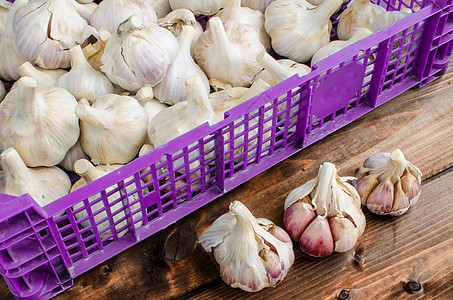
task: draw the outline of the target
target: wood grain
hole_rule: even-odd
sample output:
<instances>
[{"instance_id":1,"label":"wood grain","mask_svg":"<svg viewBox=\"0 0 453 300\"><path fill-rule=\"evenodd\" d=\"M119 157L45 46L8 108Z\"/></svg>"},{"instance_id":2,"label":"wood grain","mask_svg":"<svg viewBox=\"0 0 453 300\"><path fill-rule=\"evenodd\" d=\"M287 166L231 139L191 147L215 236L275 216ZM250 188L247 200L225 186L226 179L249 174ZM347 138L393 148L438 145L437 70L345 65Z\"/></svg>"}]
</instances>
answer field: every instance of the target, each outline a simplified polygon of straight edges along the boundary
<instances>
[{"instance_id":1,"label":"wood grain","mask_svg":"<svg viewBox=\"0 0 453 300\"><path fill-rule=\"evenodd\" d=\"M453 69L451 66L444 76L421 89L412 89L338 131L294 155L164 230L158 233L75 279L72 287L54 299L124 299L125 295L132 299L198 299L229 298L274 299L280 297L293 297L319 299L336 298L343 289L349 294L349 299L380 298L424 298L453 299L453 223L451 203L453 172L453 116L452 85ZM400 148L409 160L421 169L424 179L421 199L402 217L397 218L374 216L366 210L367 226L365 232L353 250L343 254L335 254L323 259L317 259L306 256L295 246L296 261L285 280L276 287L252 294L228 287L219 277L217 266L210 255L202 251L197 245L189 256L180 260L164 251L163 246L170 236L183 230L186 237L190 239L190 233L196 239L217 217L226 212L230 202L240 200L258 217L266 217L281 226L284 200L290 191L316 175L319 165L326 161L330 161L340 168L340 176L352 175L355 169L371 154L395 149ZM406 284L411 281L421 282L422 290L416 293L409 293ZM0 282L0 299L12 299L3 278Z\"/></svg>"}]
</instances>

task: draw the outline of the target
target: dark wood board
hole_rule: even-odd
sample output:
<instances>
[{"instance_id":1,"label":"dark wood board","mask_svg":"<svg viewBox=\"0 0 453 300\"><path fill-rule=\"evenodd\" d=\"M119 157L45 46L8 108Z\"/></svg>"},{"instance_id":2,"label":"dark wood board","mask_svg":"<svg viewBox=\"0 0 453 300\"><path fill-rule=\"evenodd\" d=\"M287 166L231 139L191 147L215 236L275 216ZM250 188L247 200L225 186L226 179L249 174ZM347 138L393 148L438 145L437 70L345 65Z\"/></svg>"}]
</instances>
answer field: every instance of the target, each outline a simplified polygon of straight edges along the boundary
<instances>
[{"instance_id":1,"label":"dark wood board","mask_svg":"<svg viewBox=\"0 0 453 300\"><path fill-rule=\"evenodd\" d=\"M453 210L451 203L453 172L453 69L451 66L444 76L421 89L411 89L343 128L289 158L183 219L75 279L74 286L54 299L124 299L126 295L131 299L193 299L240 298L271 299L293 297L312 299L328 299L349 294L349 299L433 298L453 300ZM296 260L284 281L275 287L251 294L229 287L220 279L216 265L211 255L204 252L195 240L216 218L227 211L229 203L238 199L247 206L255 216L268 218L281 226L284 200L290 191L316 175L319 165L326 161L334 163L338 167L340 176L350 176L366 157L377 152L389 151L400 147L408 160L420 168L423 174L422 194L419 201L402 217L385 217L373 215L365 209L367 224L366 230L352 251L341 254L337 253L322 259L312 258L302 253L295 243L294 248ZM0 299L12 298L4 281L0 280ZM420 291L412 291L420 286L416 284L421 283Z\"/></svg>"}]
</instances>

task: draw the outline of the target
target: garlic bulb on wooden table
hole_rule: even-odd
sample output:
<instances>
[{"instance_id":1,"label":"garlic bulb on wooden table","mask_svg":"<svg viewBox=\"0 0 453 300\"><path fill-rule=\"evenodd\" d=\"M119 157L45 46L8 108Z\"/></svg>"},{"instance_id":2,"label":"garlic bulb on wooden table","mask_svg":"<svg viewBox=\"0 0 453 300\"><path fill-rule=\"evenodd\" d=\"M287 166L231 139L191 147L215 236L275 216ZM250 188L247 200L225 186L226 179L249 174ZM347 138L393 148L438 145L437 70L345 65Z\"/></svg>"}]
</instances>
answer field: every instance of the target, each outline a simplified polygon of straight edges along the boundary
<instances>
[{"instance_id":1,"label":"garlic bulb on wooden table","mask_svg":"<svg viewBox=\"0 0 453 300\"><path fill-rule=\"evenodd\" d=\"M164 17L158 20L158 25L172 32L175 37L179 37L181 33L184 26L192 26L195 30L194 36L192 40L191 49L191 53L193 57L193 49L196 42L203 32L203 29L201 25L196 19L194 15L190 10L186 9L177 9L172 11Z\"/></svg>"},{"instance_id":2,"label":"garlic bulb on wooden table","mask_svg":"<svg viewBox=\"0 0 453 300\"><path fill-rule=\"evenodd\" d=\"M317 177L292 191L285 200L283 221L284 227L293 240L298 241L302 251L309 255L316 257L324 257L335 252L347 252L356 244L357 240L363 233L366 221L361 209L360 196L352 185L346 181L354 178L338 177L336 167L331 163L325 162L320 166Z\"/></svg>"},{"instance_id":3,"label":"garlic bulb on wooden table","mask_svg":"<svg viewBox=\"0 0 453 300\"><path fill-rule=\"evenodd\" d=\"M121 196L122 192L118 191L108 196L107 200L110 205L106 207L102 199L100 194L93 196L88 199L91 211L97 224L96 228L102 238L106 238L114 233L109 229L105 230L109 227L114 227L119 238L126 234L128 230L123 228L127 223L127 218L125 213L128 208L125 207L124 201L129 203L134 202L130 209L131 213L135 213L133 216L134 225L136 228L142 225L143 221L135 222L142 217L142 213L139 212L141 207L140 202L137 202L138 198L137 193L133 193L138 187L134 184L126 186L126 191L131 194L127 199L121 200L124 196ZM87 159L80 159L74 165L74 172L82 177L71 187L71 192L76 190L84 186L121 167L123 165L107 165L93 166ZM88 217L87 209L83 209L82 211L75 213L75 219L80 220ZM73 206L71 210L76 211L83 207L84 203L82 202ZM82 227L95 226L87 220L80 223ZM105 190L108 193L117 188L117 184ZM110 224L110 213L112 219L115 224ZM131 177L125 180L127 181L131 180ZM147 194L147 189L143 192Z\"/></svg>"},{"instance_id":4,"label":"garlic bulb on wooden table","mask_svg":"<svg viewBox=\"0 0 453 300\"><path fill-rule=\"evenodd\" d=\"M294 254L291 239L285 231L269 220L262 218L255 218L245 205L238 201L233 201L229 207L229 212L216 219L213 224L200 235L199 242L207 252L213 252L214 257L220 268L220 275L224 282L234 288L239 288L248 292L256 292L268 287L274 287L284 279L294 261Z\"/></svg>"},{"instance_id":5,"label":"garlic bulb on wooden table","mask_svg":"<svg viewBox=\"0 0 453 300\"><path fill-rule=\"evenodd\" d=\"M242 0L241 3L243 6L251 8L257 10L262 11L260 12L264 13L269 4L277 0Z\"/></svg>"},{"instance_id":6,"label":"garlic bulb on wooden table","mask_svg":"<svg viewBox=\"0 0 453 300\"><path fill-rule=\"evenodd\" d=\"M1 153L0 158L1 167L3 174L3 178L0 177L0 193L16 196L20 196L27 193L42 207L52 202L69 193L71 187L71 183L69 178L64 171L55 166L49 167L41 167L31 168L27 167L18 152L13 148L8 148Z\"/></svg>"},{"instance_id":7,"label":"garlic bulb on wooden table","mask_svg":"<svg viewBox=\"0 0 453 300\"><path fill-rule=\"evenodd\" d=\"M178 42L175 36L167 30L153 23L144 23L138 16L134 15L119 26L117 32L110 37L105 47L102 57L103 66L101 66L101 70L105 73L112 83L116 84L129 91L136 91L145 85L149 85L154 86L162 80L169 66L176 58L178 51Z\"/></svg>"},{"instance_id":8,"label":"garlic bulb on wooden table","mask_svg":"<svg viewBox=\"0 0 453 300\"><path fill-rule=\"evenodd\" d=\"M219 17L223 21L235 21L244 24L250 25L258 31L261 42L268 52L271 50L270 38L266 32L264 26L264 14L257 10L252 9L248 7L241 7L241 0L229 0L225 2L224 8L214 15L214 17Z\"/></svg>"},{"instance_id":9,"label":"garlic bulb on wooden table","mask_svg":"<svg viewBox=\"0 0 453 300\"><path fill-rule=\"evenodd\" d=\"M370 2L370 0L354 0L340 15L338 20L337 29L337 35L339 39L343 40L347 40L351 38L358 29L359 27L363 27L368 28L373 22L377 15L378 15L387 11L384 8L376 4Z\"/></svg>"},{"instance_id":10,"label":"garlic bulb on wooden table","mask_svg":"<svg viewBox=\"0 0 453 300\"><path fill-rule=\"evenodd\" d=\"M26 59L18 50L14 41L16 36L16 34L13 28L13 24L14 18L18 11L25 7L28 3L28 0L16 0L11 6L6 19L5 24L5 29L0 37L0 53L3 53L0 56L0 79L3 79L9 81L17 80L20 76L17 70L26 60Z\"/></svg>"},{"instance_id":11,"label":"garlic bulb on wooden table","mask_svg":"<svg viewBox=\"0 0 453 300\"><path fill-rule=\"evenodd\" d=\"M222 8L224 0L169 0L169 3L172 10L175 10L181 8L185 8L190 10L196 15L212 15L219 11Z\"/></svg>"},{"instance_id":12,"label":"garlic bulb on wooden table","mask_svg":"<svg viewBox=\"0 0 453 300\"><path fill-rule=\"evenodd\" d=\"M369 157L364 161L363 165L356 170L355 175L357 178L355 185L363 203L372 212L376 214L397 216L406 212L410 206L416 203L419 198L421 191L421 178L422 174L420 170L406 159L400 149L396 149L390 153L381 153L375 154Z\"/></svg>"},{"instance_id":13,"label":"garlic bulb on wooden table","mask_svg":"<svg viewBox=\"0 0 453 300\"><path fill-rule=\"evenodd\" d=\"M3 34L3 33L5 29L6 20L9 10L11 7L12 3L6 0L0 0L0 35Z\"/></svg>"},{"instance_id":14,"label":"garlic bulb on wooden table","mask_svg":"<svg viewBox=\"0 0 453 300\"><path fill-rule=\"evenodd\" d=\"M56 165L63 160L68 150L77 142L79 135L79 123L74 111L78 101L67 91L58 87L38 89L38 85L34 79L27 77L23 77L19 79L17 87L8 94L0 105L0 148L5 149L9 147L15 147L27 166L31 167Z\"/></svg>"},{"instance_id":15,"label":"garlic bulb on wooden table","mask_svg":"<svg viewBox=\"0 0 453 300\"><path fill-rule=\"evenodd\" d=\"M168 68L164 77L154 88L154 97L164 103L171 105L187 100L185 85L186 79L193 75L195 75L199 77L208 95L210 91L210 87L208 79L206 75L194 61L191 55L190 50L195 31L194 27L188 26L184 26L178 40L179 44L178 53L174 61Z\"/></svg>"},{"instance_id":16,"label":"garlic bulb on wooden table","mask_svg":"<svg viewBox=\"0 0 453 300\"><path fill-rule=\"evenodd\" d=\"M99 31L106 30L113 34L117 30L119 25L131 16L136 15L140 17L145 22L157 23L157 16L152 3L154 1L142 0L103 0L94 11L89 23Z\"/></svg>"},{"instance_id":17,"label":"garlic bulb on wooden table","mask_svg":"<svg viewBox=\"0 0 453 300\"><path fill-rule=\"evenodd\" d=\"M336 40L331 42L327 45L318 50L313 56L311 60L311 64L312 66L323 59L331 55L364 38L365 38L373 33L372 31L364 27L360 27L355 32L351 38L345 41L343 40Z\"/></svg>"},{"instance_id":18,"label":"garlic bulb on wooden table","mask_svg":"<svg viewBox=\"0 0 453 300\"><path fill-rule=\"evenodd\" d=\"M133 98L129 96L123 96L112 94L109 94L98 97L92 106L79 102L75 109L76 114L80 119L81 136L80 140L83 149L95 164L125 164L132 160L137 154L140 148L144 143L147 135L148 117L144 108Z\"/></svg>"},{"instance_id":19,"label":"garlic bulb on wooden table","mask_svg":"<svg viewBox=\"0 0 453 300\"><path fill-rule=\"evenodd\" d=\"M59 78L69 72L63 69L56 69L52 70L39 68L34 66L29 62L25 62L18 68L18 72L21 77L30 77L34 79L37 83L39 88L49 88L57 86L57 82ZM15 89L17 82L11 87Z\"/></svg>"},{"instance_id":20,"label":"garlic bulb on wooden table","mask_svg":"<svg viewBox=\"0 0 453 300\"><path fill-rule=\"evenodd\" d=\"M317 7L304 0L277 0L269 5L265 12L265 28L271 39L272 47L276 53L280 55L298 62L306 62L310 60L314 53L322 47L328 44L330 40L331 28L330 16L341 6L343 0L336 0L326 1Z\"/></svg>"},{"instance_id":21,"label":"garlic bulb on wooden table","mask_svg":"<svg viewBox=\"0 0 453 300\"><path fill-rule=\"evenodd\" d=\"M203 71L207 74L208 78L215 78L225 83L237 86L249 87L254 77L262 68L256 61L256 56L260 53L265 52L265 48L260 41L258 32L253 27L233 21L222 22L219 18L213 17L208 22L208 28L200 37L194 49L194 53L196 61Z\"/></svg>"},{"instance_id":22,"label":"garlic bulb on wooden table","mask_svg":"<svg viewBox=\"0 0 453 300\"><path fill-rule=\"evenodd\" d=\"M85 98L92 104L98 96L115 93L113 85L106 76L102 73L93 69L86 59L80 46L81 45L77 45L72 48L69 51L71 58L71 70L59 78L57 82L57 86L64 88L72 94L78 99Z\"/></svg>"},{"instance_id":23,"label":"garlic bulb on wooden table","mask_svg":"<svg viewBox=\"0 0 453 300\"><path fill-rule=\"evenodd\" d=\"M31 2L17 13L14 19L14 29L16 33L15 41L17 49L27 60L43 68L49 69L66 68L70 67L70 60L69 49L77 44L81 44L95 31L79 13L75 6L82 6L73 0L37 0Z\"/></svg>"}]
</instances>

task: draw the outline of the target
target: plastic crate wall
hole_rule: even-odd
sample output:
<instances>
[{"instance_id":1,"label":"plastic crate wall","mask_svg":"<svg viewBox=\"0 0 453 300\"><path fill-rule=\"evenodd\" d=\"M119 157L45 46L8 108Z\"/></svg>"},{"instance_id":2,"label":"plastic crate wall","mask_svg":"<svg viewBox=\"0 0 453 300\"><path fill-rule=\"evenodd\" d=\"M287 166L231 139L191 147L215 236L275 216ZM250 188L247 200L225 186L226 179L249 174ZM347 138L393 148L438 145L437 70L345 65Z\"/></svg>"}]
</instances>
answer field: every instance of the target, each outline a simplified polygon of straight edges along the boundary
<instances>
[{"instance_id":1,"label":"plastic crate wall","mask_svg":"<svg viewBox=\"0 0 453 300\"><path fill-rule=\"evenodd\" d=\"M375 2L390 11L409 8L417 12L388 28L354 44L316 64L312 72L302 77L296 75L225 113L225 120L211 126L205 124L142 157L42 208L28 195L17 197L0 194L0 271L14 296L19 299L32 299L49 298L72 286L74 278L178 220L295 153L344 126L415 85L421 87L444 74L452 51L453 21L452 0L412 2L379 1ZM335 29L337 15L332 18Z\"/></svg>"}]
</instances>

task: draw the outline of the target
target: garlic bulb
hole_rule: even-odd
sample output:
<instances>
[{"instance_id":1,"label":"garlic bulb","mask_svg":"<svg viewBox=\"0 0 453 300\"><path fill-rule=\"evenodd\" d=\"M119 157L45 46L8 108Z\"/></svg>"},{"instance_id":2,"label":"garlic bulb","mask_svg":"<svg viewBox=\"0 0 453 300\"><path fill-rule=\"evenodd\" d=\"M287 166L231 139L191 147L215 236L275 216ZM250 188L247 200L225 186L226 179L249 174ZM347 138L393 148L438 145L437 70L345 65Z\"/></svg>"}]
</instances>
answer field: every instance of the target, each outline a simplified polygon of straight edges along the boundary
<instances>
[{"instance_id":1,"label":"garlic bulb","mask_svg":"<svg viewBox=\"0 0 453 300\"><path fill-rule=\"evenodd\" d=\"M143 156L150 152L154 149L154 147L148 144L144 144L141 148L139 152L139 157ZM146 175L142 180L146 183L151 181L152 180L152 176L150 175ZM150 167L148 167L139 172L142 174L150 171Z\"/></svg>"},{"instance_id":2,"label":"garlic bulb","mask_svg":"<svg viewBox=\"0 0 453 300\"><path fill-rule=\"evenodd\" d=\"M320 5L316 7L304 0L277 0L269 5L265 12L265 28L271 39L272 47L276 53L287 58L300 62L306 62L310 60L314 53L322 47L328 44L330 40L331 28L330 16L342 5L342 0L337 0L325 1Z\"/></svg>"},{"instance_id":3,"label":"garlic bulb","mask_svg":"<svg viewBox=\"0 0 453 300\"><path fill-rule=\"evenodd\" d=\"M184 26L178 39L179 45L178 54L173 63L169 66L165 75L161 82L158 83L154 88L154 94L155 98L165 103L172 105L182 101L186 101L187 100L185 88L185 83L186 79L193 75L197 75L201 80L204 87L205 87L206 93L210 93L210 87L208 79L206 75L194 61L190 53L190 49L195 31L193 27L189 26Z\"/></svg>"},{"instance_id":4,"label":"garlic bulb","mask_svg":"<svg viewBox=\"0 0 453 300\"><path fill-rule=\"evenodd\" d=\"M87 103L79 103L75 109L76 115L80 118L81 136L81 140L82 148L95 164L126 164L134 158L145 141L147 133L148 117L145 110L141 106L135 99L129 96L124 96L109 94L98 97L92 106L87 105Z\"/></svg>"},{"instance_id":5,"label":"garlic bulb","mask_svg":"<svg viewBox=\"0 0 453 300\"><path fill-rule=\"evenodd\" d=\"M68 171L72 172L74 163L80 159L89 159L89 158L85 153L81 145L80 140L78 140L74 146L69 149L66 155L62 161L60 162L58 166Z\"/></svg>"},{"instance_id":6,"label":"garlic bulb","mask_svg":"<svg viewBox=\"0 0 453 300\"><path fill-rule=\"evenodd\" d=\"M154 0L149 2L151 2L151 5L156 13L158 19L162 18L169 14L172 10L169 3L169 0Z\"/></svg>"},{"instance_id":7,"label":"garlic bulb","mask_svg":"<svg viewBox=\"0 0 453 300\"><path fill-rule=\"evenodd\" d=\"M331 42L327 45L319 49L313 56L311 60L311 64L312 66L321 60L331 55L364 38L372 34L373 32L366 28L360 26L355 32L351 38L345 41L343 40L336 40Z\"/></svg>"},{"instance_id":8,"label":"garlic bulb","mask_svg":"<svg viewBox=\"0 0 453 300\"><path fill-rule=\"evenodd\" d=\"M242 24L246 24L252 26L259 34L260 40L263 45L267 51L271 50L270 38L266 32L264 26L264 14L257 10L252 9L248 7L241 7L241 0L230 0L225 2L224 8L214 15L214 17L219 17L223 21L235 21Z\"/></svg>"},{"instance_id":9,"label":"garlic bulb","mask_svg":"<svg viewBox=\"0 0 453 300\"><path fill-rule=\"evenodd\" d=\"M192 75L186 80L185 84L187 96L187 101L180 102L158 113L150 122L148 129L148 136L152 146L157 147L162 145L206 122L212 125L221 120L215 113L212 108L205 88L200 78L196 75Z\"/></svg>"},{"instance_id":10,"label":"garlic bulb","mask_svg":"<svg viewBox=\"0 0 453 300\"><path fill-rule=\"evenodd\" d=\"M406 160L401 150L396 149L390 153L381 153L375 154L369 157L364 161L363 165L356 170L355 175L357 178L355 185L363 203L372 212L376 214L397 216L406 212L411 205L415 204L420 195L421 189L421 173L419 169L410 162Z\"/></svg>"},{"instance_id":11,"label":"garlic bulb","mask_svg":"<svg viewBox=\"0 0 453 300\"><path fill-rule=\"evenodd\" d=\"M375 17L373 21L368 27L372 32L376 32L388 27L399 21L404 18L412 14L411 10L410 12L404 11L392 11L390 12L386 11L381 13L380 13Z\"/></svg>"},{"instance_id":12,"label":"garlic bulb","mask_svg":"<svg viewBox=\"0 0 453 300\"><path fill-rule=\"evenodd\" d=\"M9 11L11 7L12 3L6 0L0 0L0 35L3 34L3 33L5 29L6 19Z\"/></svg>"},{"instance_id":13,"label":"garlic bulb","mask_svg":"<svg viewBox=\"0 0 453 300\"><path fill-rule=\"evenodd\" d=\"M208 22L208 28L200 37L194 49L194 53L196 61L203 71L207 74L208 78L215 78L225 83L229 83L233 86L240 86L249 87L254 77L262 68L256 61L256 55L266 50L260 41L258 32L250 26L232 21L227 21L223 23L219 18L213 17Z\"/></svg>"},{"instance_id":14,"label":"garlic bulb","mask_svg":"<svg viewBox=\"0 0 453 300\"><path fill-rule=\"evenodd\" d=\"M13 148L8 148L1 153L0 158L1 167L3 174L3 178L0 177L0 193L16 196L20 196L27 193L42 207L52 202L69 193L71 186L70 178L62 170L57 167L41 167L31 168L27 167L18 152Z\"/></svg>"},{"instance_id":15,"label":"garlic bulb","mask_svg":"<svg viewBox=\"0 0 453 300\"><path fill-rule=\"evenodd\" d=\"M299 76L303 76L311 72L311 68L304 64L299 63L289 59L282 59L276 60L271 56L267 53L262 53L257 56L257 61L264 69L257 74L253 80L254 81L261 79L271 86L273 86L287 79L295 74L299 74Z\"/></svg>"},{"instance_id":16,"label":"garlic bulb","mask_svg":"<svg viewBox=\"0 0 453 300\"><path fill-rule=\"evenodd\" d=\"M37 83L39 88L51 88L56 86L59 78L68 72L63 69L58 69L52 70L42 69L38 67L34 67L30 62L25 62L18 68L18 72L21 77L30 77L34 79ZM17 82L11 87L15 89Z\"/></svg>"},{"instance_id":17,"label":"garlic bulb","mask_svg":"<svg viewBox=\"0 0 453 300\"><path fill-rule=\"evenodd\" d=\"M97 229L102 239L110 236L114 233L110 229L106 230L109 227L115 227L118 238L127 233L127 218L125 212L130 209L125 207L125 202L132 203L129 213L134 213L133 220L136 221L142 217L140 210L141 206L136 191L138 187L134 184L127 185L126 190L131 195L126 199L118 201L124 197L120 191L113 193L110 192L119 187L115 185L106 189L107 194L111 194L106 198L110 205L106 208L100 194L93 196L88 199L89 203L98 202L89 206L97 224ZM72 192L121 167L123 165L104 165L94 167L88 160L80 159L74 165L74 172L78 174L81 178L74 185L71 189ZM83 209L82 211L75 213L75 219L82 220L88 217L87 209ZM72 207L72 211L76 211L84 206L84 202L80 202ZM91 227L92 225L88 219L80 223L82 227ZM134 224L135 228L140 227L144 221L139 221ZM111 213L114 224L110 224L108 216L108 211L110 215ZM132 177L125 180L130 181ZM148 193L147 190L143 192ZM112 205L115 201L116 203Z\"/></svg>"},{"instance_id":18,"label":"garlic bulb","mask_svg":"<svg viewBox=\"0 0 453 300\"><path fill-rule=\"evenodd\" d=\"M196 15L213 15L222 8L223 2L225 0L169 0L169 3L172 10L175 10L181 8L185 8L190 10Z\"/></svg>"},{"instance_id":19,"label":"garlic bulb","mask_svg":"<svg viewBox=\"0 0 453 300\"><path fill-rule=\"evenodd\" d=\"M91 28L86 21L79 13L75 6L82 6L73 0L37 0L31 2L25 7L18 12L14 19L14 29L16 33L15 43L18 51L29 61L43 68L49 69L66 68L70 67L70 57L68 50L77 44L82 44L84 40L90 36L94 31L86 29Z\"/></svg>"},{"instance_id":20,"label":"garlic bulb","mask_svg":"<svg viewBox=\"0 0 453 300\"><path fill-rule=\"evenodd\" d=\"M0 53L3 53L0 56L0 78L9 81L17 80L20 76L17 71L20 65L26 61L25 57L21 54L19 52L14 41L16 36L13 27L13 20L18 11L23 8L28 4L28 0L16 0L11 6L5 22L5 28L4 32L0 35Z\"/></svg>"},{"instance_id":21,"label":"garlic bulb","mask_svg":"<svg viewBox=\"0 0 453 300\"><path fill-rule=\"evenodd\" d=\"M373 22L377 15L387 11L382 7L370 2L370 0L354 0L340 15L338 20L337 29L337 35L339 39L343 40L347 40L351 38L358 29L359 27L363 27L368 28Z\"/></svg>"},{"instance_id":22,"label":"garlic bulb","mask_svg":"<svg viewBox=\"0 0 453 300\"><path fill-rule=\"evenodd\" d=\"M338 176L336 168L333 164L326 162L321 165L316 178L309 181L294 190L287 196L284 206L285 211L283 219L284 227L293 240L298 241L302 251L311 256L320 257L326 256L335 252L346 252L352 248L365 229L365 217L360 208L360 197L355 188L345 181L352 178Z\"/></svg>"},{"instance_id":23,"label":"garlic bulb","mask_svg":"<svg viewBox=\"0 0 453 300\"><path fill-rule=\"evenodd\" d=\"M121 23L133 15L137 15L145 22L157 23L157 16L155 10L154 12L152 1L144 0L103 0L94 11L89 23L99 31L106 30L113 34L115 33Z\"/></svg>"},{"instance_id":24,"label":"garlic bulb","mask_svg":"<svg viewBox=\"0 0 453 300\"><path fill-rule=\"evenodd\" d=\"M132 91L136 91L145 85L149 85L154 86L162 80L169 66L177 56L178 46L177 39L168 30L164 29L153 23L144 23L138 16L134 15L120 25L117 32L110 37L105 47L102 59L103 65L101 69L113 83L118 85L127 90Z\"/></svg>"},{"instance_id":25,"label":"garlic bulb","mask_svg":"<svg viewBox=\"0 0 453 300\"><path fill-rule=\"evenodd\" d=\"M285 231L267 219L254 217L248 209L240 201L233 201L229 207L229 212L216 219L213 224L200 235L199 241L205 250L212 253L220 267L220 275L225 283L234 288L239 288L248 292L255 292L267 287L274 287L278 283L283 280L295 260L291 239Z\"/></svg>"},{"instance_id":26,"label":"garlic bulb","mask_svg":"<svg viewBox=\"0 0 453 300\"><path fill-rule=\"evenodd\" d=\"M191 49L191 53L193 56L193 49L196 42L203 32L203 29L201 25L196 19L194 15L190 10L186 9L176 9L168 14L163 18L158 20L158 25L172 32L175 37L179 37L184 26L192 26L195 30L194 36L192 40Z\"/></svg>"},{"instance_id":27,"label":"garlic bulb","mask_svg":"<svg viewBox=\"0 0 453 300\"><path fill-rule=\"evenodd\" d=\"M77 101L68 91L55 87L48 89L38 89L36 81L28 77L22 77L19 81L17 88L11 91L0 104L0 149L5 149L12 146L17 150L27 166L31 167L56 165L63 160L68 150L76 143L79 136L79 123L74 111Z\"/></svg>"},{"instance_id":28,"label":"garlic bulb","mask_svg":"<svg viewBox=\"0 0 453 300\"><path fill-rule=\"evenodd\" d=\"M277 0L242 0L241 3L243 6L251 8L255 10L258 10L264 13L269 4Z\"/></svg>"},{"instance_id":29,"label":"garlic bulb","mask_svg":"<svg viewBox=\"0 0 453 300\"><path fill-rule=\"evenodd\" d=\"M154 97L153 88L149 86L144 86L138 91L134 97L146 111L147 113L149 122L152 122L151 121L156 114L165 109L169 107L168 106L162 103Z\"/></svg>"},{"instance_id":30,"label":"garlic bulb","mask_svg":"<svg viewBox=\"0 0 453 300\"><path fill-rule=\"evenodd\" d=\"M115 93L113 85L104 74L92 68L90 64L87 61L79 44L70 49L69 51L71 58L71 70L66 74L60 77L57 82L57 86L64 88L72 94L78 99L85 98L92 104L98 96Z\"/></svg>"},{"instance_id":31,"label":"garlic bulb","mask_svg":"<svg viewBox=\"0 0 453 300\"><path fill-rule=\"evenodd\" d=\"M3 82L0 81L0 103L2 102L6 94L5 86L4 86Z\"/></svg>"}]
</instances>

